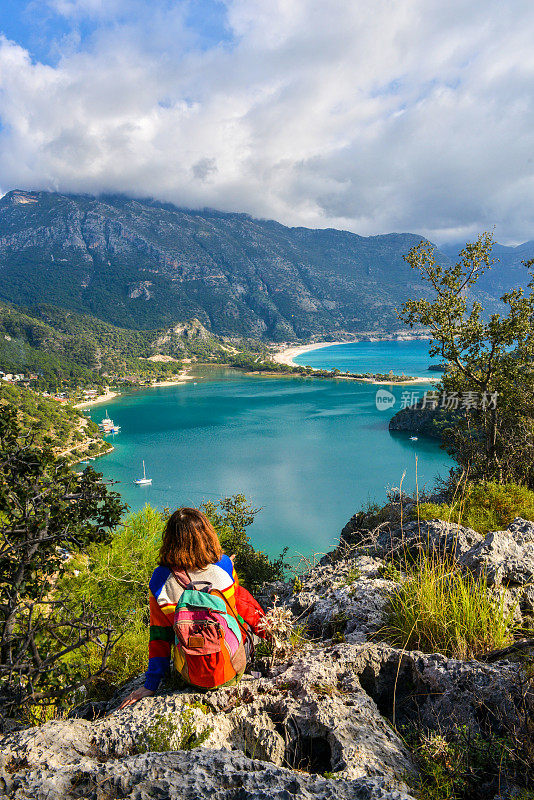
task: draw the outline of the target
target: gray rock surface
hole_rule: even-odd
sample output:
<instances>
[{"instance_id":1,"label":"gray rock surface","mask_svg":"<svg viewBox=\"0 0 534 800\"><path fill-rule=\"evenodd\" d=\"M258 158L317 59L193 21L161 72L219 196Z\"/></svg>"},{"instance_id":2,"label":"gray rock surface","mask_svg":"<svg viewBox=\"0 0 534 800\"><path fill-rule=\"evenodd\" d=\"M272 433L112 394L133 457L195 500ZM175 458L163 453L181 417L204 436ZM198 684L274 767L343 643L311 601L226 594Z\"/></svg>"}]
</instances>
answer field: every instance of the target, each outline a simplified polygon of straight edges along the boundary
<instances>
[{"instance_id":1,"label":"gray rock surface","mask_svg":"<svg viewBox=\"0 0 534 800\"><path fill-rule=\"evenodd\" d=\"M305 623L309 632L322 638L343 637L350 642L364 642L370 634L375 633L384 624L383 609L396 583L380 576L384 563L382 559L356 553L346 557L325 558L302 577L299 585L295 587L291 584L281 584L271 587L272 593L277 595L282 603L289 606L297 619ZM269 599L265 596L264 603L269 605Z\"/></svg>"},{"instance_id":2,"label":"gray rock surface","mask_svg":"<svg viewBox=\"0 0 534 800\"><path fill-rule=\"evenodd\" d=\"M209 732L202 746L213 749L239 750L251 757L316 773L335 772L350 778L386 776L400 780L412 769L409 755L399 737L380 713L374 701L362 688L352 670L360 647L344 645L337 648L307 648L295 659L275 668L271 677L257 680L247 679L237 686L206 694L197 694L184 690L143 700L92 724L80 719L59 721L6 736L2 743L2 751L9 762L34 767L55 767L83 763L86 758L117 759L139 752L146 745L146 735L162 717L172 719L174 730L171 746L178 746L186 721L192 724L196 733Z\"/></svg>"},{"instance_id":3,"label":"gray rock surface","mask_svg":"<svg viewBox=\"0 0 534 800\"><path fill-rule=\"evenodd\" d=\"M448 658L440 654L425 654L415 651L402 651L383 643L369 644L355 656L353 666L360 684L375 701L382 714L395 721L397 726L416 724L436 733L453 732L460 726L466 726L476 734L488 729L488 724L494 732L510 731L519 720L518 710L523 699L528 702L534 713L534 694L525 691L519 665L505 662L494 665Z\"/></svg>"},{"instance_id":4,"label":"gray rock surface","mask_svg":"<svg viewBox=\"0 0 534 800\"><path fill-rule=\"evenodd\" d=\"M390 721L399 726L416 723L442 734L464 724L477 734L489 724L494 732L504 734L513 726L517 712L519 666L506 662L495 665L459 661L442 656L403 651L383 643L310 646L295 657L274 666L270 677L254 680L248 677L239 685L202 695L182 690L149 698L92 723L79 719L60 720L6 736L1 742L4 796L13 799L90 797L99 800L109 797L149 798L204 797L204 790L216 798L304 797L329 798L335 790L340 798L409 798L404 782L414 771L410 757ZM172 719L174 730L168 745L172 752L143 753L148 734L161 719ZM196 735L206 730L208 737L192 752L178 751L184 731L184 709ZM335 773L335 783L318 776ZM534 713L534 698L527 697ZM217 772L224 776L216 783Z\"/></svg>"},{"instance_id":5,"label":"gray rock surface","mask_svg":"<svg viewBox=\"0 0 534 800\"><path fill-rule=\"evenodd\" d=\"M534 577L534 523L517 517L507 530L489 532L484 539L464 554L462 562L476 573L486 573L489 585L518 585L522 586L533 581Z\"/></svg>"},{"instance_id":6,"label":"gray rock surface","mask_svg":"<svg viewBox=\"0 0 534 800\"><path fill-rule=\"evenodd\" d=\"M380 531L377 538L377 545L382 555L386 556L393 553L401 557L406 553L412 556L421 550L428 553L433 552L440 556L445 554L459 558L472 548L483 540L482 536L474 530L452 522L436 519L425 522L412 521L391 531L387 530Z\"/></svg>"},{"instance_id":7,"label":"gray rock surface","mask_svg":"<svg viewBox=\"0 0 534 800\"><path fill-rule=\"evenodd\" d=\"M419 551L429 552L433 551L439 555L444 554L453 555L458 558L484 539L482 535L453 521L446 521L439 519L418 522L417 520L408 521L415 506L412 502L405 502L403 506L404 523L397 521L400 514L398 504L393 505L391 513L393 520L379 525L374 529L369 529L358 515L354 516L344 528L342 534L343 539L350 546L371 552L380 558L388 558L393 555L399 558L406 554L414 555Z\"/></svg>"},{"instance_id":8,"label":"gray rock surface","mask_svg":"<svg viewBox=\"0 0 534 800\"><path fill-rule=\"evenodd\" d=\"M71 800L82 797L91 800L109 800L117 798L130 798L134 800L239 800L331 800L413 800L412 796L397 787L387 778L370 778L351 780L341 778L334 780L281 768L228 751L199 749L191 752L148 753L103 763L96 760L87 760L80 766L71 765L63 769L27 769L12 776L3 769L0 778L0 800Z\"/></svg>"},{"instance_id":9,"label":"gray rock surface","mask_svg":"<svg viewBox=\"0 0 534 800\"><path fill-rule=\"evenodd\" d=\"M398 649L376 639L384 622L384 608L396 585L387 558L400 548L413 553L421 549L456 555L464 566L478 574L487 573L495 591L520 592L523 601L534 577L534 524L517 518L506 531L493 532L484 537L469 529L438 520L377 531L372 544L341 548L324 558L296 582L272 584L262 602L277 602L290 608L297 622L305 623L315 640L306 642L254 679L247 674L239 685L207 693L165 689L127 709L116 710L124 694L140 683L139 678L108 702L89 704L78 712L87 717L52 721L40 727L7 733L1 741L0 800L45 800L84 797L102 800L123 796L137 800L211 797L232 800L271 798L375 798L411 800L405 784L414 774L414 766L397 729L416 724L431 732L454 733L461 725L476 733L508 736L520 722L519 707L534 709L532 690L525 690L518 663L487 664ZM193 737L200 737L194 750L184 751ZM94 720L93 712L108 715ZM336 780L320 777L335 774Z\"/></svg>"},{"instance_id":10,"label":"gray rock surface","mask_svg":"<svg viewBox=\"0 0 534 800\"><path fill-rule=\"evenodd\" d=\"M506 530L489 532L485 537L462 555L460 561L476 575L486 575L488 585L498 588L502 587L506 588L509 605L516 605L520 611L530 615L534 610L534 523L517 517Z\"/></svg>"}]
</instances>

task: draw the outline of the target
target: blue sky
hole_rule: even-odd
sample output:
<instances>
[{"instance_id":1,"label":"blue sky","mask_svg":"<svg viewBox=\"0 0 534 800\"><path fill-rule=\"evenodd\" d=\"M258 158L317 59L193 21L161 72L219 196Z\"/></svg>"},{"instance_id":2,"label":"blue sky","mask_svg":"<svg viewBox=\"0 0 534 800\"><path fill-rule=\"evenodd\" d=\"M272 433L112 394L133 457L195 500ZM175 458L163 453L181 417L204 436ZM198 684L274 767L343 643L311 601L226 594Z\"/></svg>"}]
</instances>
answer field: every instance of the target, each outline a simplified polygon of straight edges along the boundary
<instances>
[{"instance_id":1,"label":"blue sky","mask_svg":"<svg viewBox=\"0 0 534 800\"><path fill-rule=\"evenodd\" d=\"M239 0L1 0L0 15L0 189L39 188L69 192L115 192L154 197L181 205L243 211L292 225L345 228L363 234L415 230L439 242L464 240L493 227L500 241L512 243L534 238L534 54L534 5L528 0L447 0Z\"/></svg>"},{"instance_id":2,"label":"blue sky","mask_svg":"<svg viewBox=\"0 0 534 800\"><path fill-rule=\"evenodd\" d=\"M162 10L182 7L186 26L197 35L198 47L205 49L223 43L231 43L232 36L227 24L226 5L218 0L195 0L191 3L178 0L153 0L149 3L126 3L116 4L116 11L108 14L98 12L107 5L104 1L92 4L77 4L68 0L64 3L42 0L2 0L0 7L0 31L8 38L18 43L30 53L33 59L55 67L61 58L67 40L75 34L79 41L76 46L80 49L91 45L91 37L106 27L112 28L126 24L130 20L132 12L152 17L157 9ZM64 12L69 6L73 9L70 14ZM76 4L81 7L76 11Z\"/></svg>"}]
</instances>

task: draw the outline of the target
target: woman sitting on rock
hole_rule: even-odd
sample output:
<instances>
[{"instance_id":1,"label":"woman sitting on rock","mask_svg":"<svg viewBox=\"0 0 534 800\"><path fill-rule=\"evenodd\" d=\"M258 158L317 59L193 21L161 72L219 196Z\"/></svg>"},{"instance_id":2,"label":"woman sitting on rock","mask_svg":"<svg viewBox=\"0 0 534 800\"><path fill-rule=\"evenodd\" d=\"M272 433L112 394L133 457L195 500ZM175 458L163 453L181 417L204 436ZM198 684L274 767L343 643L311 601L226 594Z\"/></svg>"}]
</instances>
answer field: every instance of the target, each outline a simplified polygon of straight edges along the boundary
<instances>
[{"instance_id":1,"label":"woman sitting on rock","mask_svg":"<svg viewBox=\"0 0 534 800\"><path fill-rule=\"evenodd\" d=\"M171 650L174 644L173 662L180 678L188 684L197 688L210 689L238 681L244 672L247 658L246 647L250 640L249 630L264 613L253 598L239 585L232 558L224 554L216 532L206 515L198 509L184 507L174 512L167 522L159 555L159 564L149 581L150 627L149 661L144 685L130 694L119 708L133 704L143 697L153 695L170 668Z\"/></svg>"}]
</instances>

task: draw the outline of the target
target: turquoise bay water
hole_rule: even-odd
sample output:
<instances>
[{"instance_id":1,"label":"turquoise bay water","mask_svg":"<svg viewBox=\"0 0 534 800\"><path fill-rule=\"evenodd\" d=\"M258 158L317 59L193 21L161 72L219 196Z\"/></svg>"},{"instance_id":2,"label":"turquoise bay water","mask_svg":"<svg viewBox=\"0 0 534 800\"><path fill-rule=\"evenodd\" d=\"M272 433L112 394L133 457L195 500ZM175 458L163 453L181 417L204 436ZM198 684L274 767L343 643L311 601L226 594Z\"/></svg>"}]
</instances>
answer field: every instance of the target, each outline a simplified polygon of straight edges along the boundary
<instances>
[{"instance_id":1,"label":"turquoise bay water","mask_svg":"<svg viewBox=\"0 0 534 800\"><path fill-rule=\"evenodd\" d=\"M428 366L436 361L430 359L428 354L429 340L415 340L413 341L390 341L350 343L322 348L304 353L294 359L295 363L322 369L336 369L359 373L371 372L388 374L391 369L397 375L404 374L416 377L436 377L436 372L428 371Z\"/></svg>"},{"instance_id":2,"label":"turquoise bay water","mask_svg":"<svg viewBox=\"0 0 534 800\"><path fill-rule=\"evenodd\" d=\"M146 501L157 507L197 506L203 501L242 492L261 511L250 531L254 544L274 555L287 545L291 553L311 554L331 549L348 518L370 500L384 501L386 486L397 486L406 469L405 488L415 484L415 459L418 455L419 484L431 484L437 473L446 474L451 461L431 439L412 442L406 434L389 434L388 423L391 412L378 411L375 404L376 386L348 381L247 376L232 370L199 368L196 379L180 386L160 388L123 395L107 405L93 407L90 416L99 422L107 411L122 430L113 440L115 450L92 465L106 477L120 481L116 488L132 509L140 509ZM153 485L137 487L132 481L141 474L143 458ZM393 410L399 407L402 387L391 387L397 401Z\"/></svg>"}]
</instances>

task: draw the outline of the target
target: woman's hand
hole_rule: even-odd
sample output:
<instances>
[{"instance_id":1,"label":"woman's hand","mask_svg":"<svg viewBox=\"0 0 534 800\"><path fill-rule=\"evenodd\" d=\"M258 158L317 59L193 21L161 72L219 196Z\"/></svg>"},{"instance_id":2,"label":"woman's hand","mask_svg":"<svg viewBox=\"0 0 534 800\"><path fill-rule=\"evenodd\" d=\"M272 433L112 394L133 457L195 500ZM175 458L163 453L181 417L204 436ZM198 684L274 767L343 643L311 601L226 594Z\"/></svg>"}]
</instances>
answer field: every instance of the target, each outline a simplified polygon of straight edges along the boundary
<instances>
[{"instance_id":1,"label":"woman's hand","mask_svg":"<svg viewBox=\"0 0 534 800\"><path fill-rule=\"evenodd\" d=\"M140 687L134 691L127 697L125 699L118 708L117 710L122 709L130 705L132 705L141 699L145 697L154 695L154 691L144 688L146 687Z\"/></svg>"}]
</instances>

